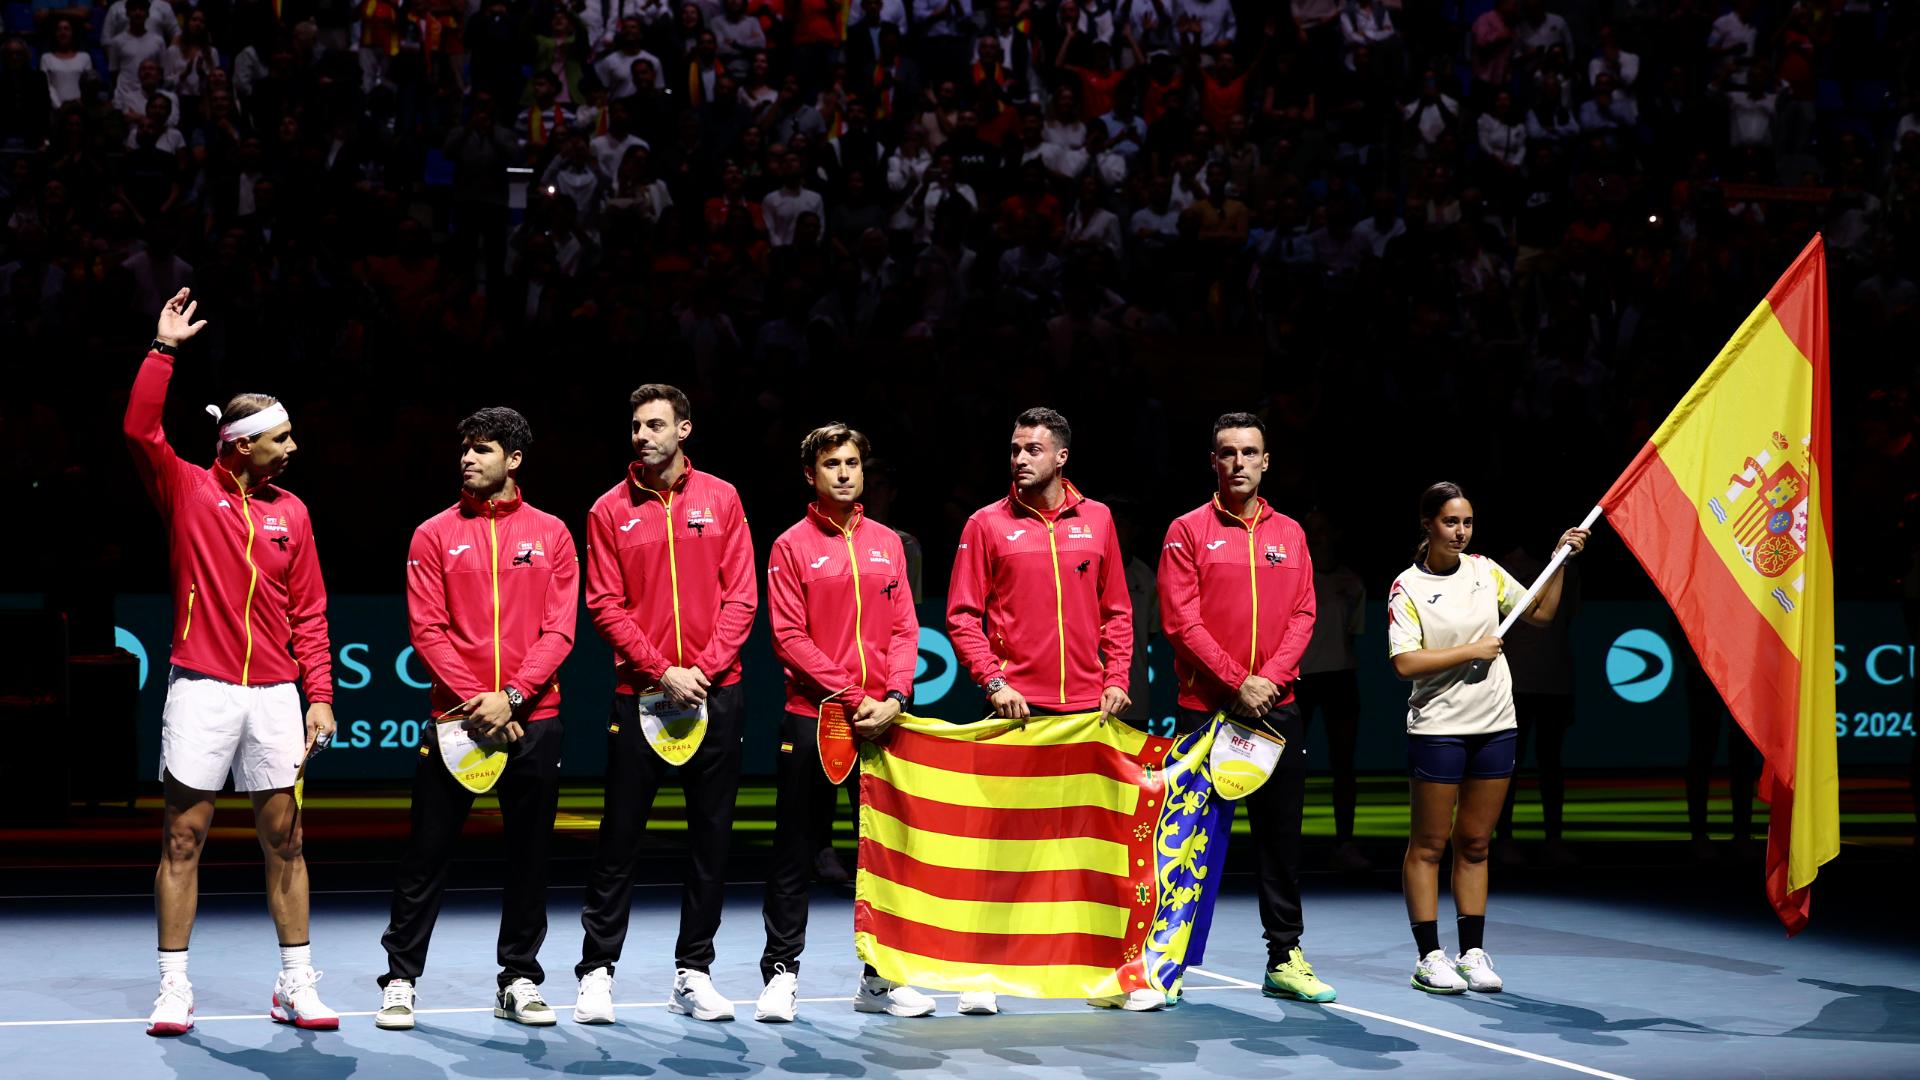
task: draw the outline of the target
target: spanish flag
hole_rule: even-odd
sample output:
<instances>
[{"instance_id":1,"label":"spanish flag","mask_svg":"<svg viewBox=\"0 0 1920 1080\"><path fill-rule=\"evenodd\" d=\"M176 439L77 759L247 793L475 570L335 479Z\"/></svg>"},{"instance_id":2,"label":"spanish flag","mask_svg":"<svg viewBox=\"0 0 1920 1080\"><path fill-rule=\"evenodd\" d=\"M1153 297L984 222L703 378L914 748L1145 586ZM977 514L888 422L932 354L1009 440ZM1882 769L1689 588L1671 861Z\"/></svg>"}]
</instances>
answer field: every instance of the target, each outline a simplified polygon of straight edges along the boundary
<instances>
[{"instance_id":1,"label":"spanish flag","mask_svg":"<svg viewBox=\"0 0 1920 1080\"><path fill-rule=\"evenodd\" d=\"M1103 997L1141 989L1174 990L1187 965L1201 962L1236 795L1257 785L1236 783L1247 762L1224 763L1249 741L1223 719L1177 739L1153 736L1095 712L956 725L904 716L880 743L863 743L860 857L855 909L856 952L885 978L947 991L987 991L1034 998Z\"/></svg>"},{"instance_id":2,"label":"spanish flag","mask_svg":"<svg viewBox=\"0 0 1920 1080\"><path fill-rule=\"evenodd\" d=\"M1817 234L1742 325L1600 503L1606 515L1668 600L1698 657L1733 715L1765 758L1760 791L1771 807L1766 869L1767 897L1791 935L1807 925L1810 883L1839 849L1835 713L1830 410L1827 293L1823 242Z\"/></svg>"}]
</instances>

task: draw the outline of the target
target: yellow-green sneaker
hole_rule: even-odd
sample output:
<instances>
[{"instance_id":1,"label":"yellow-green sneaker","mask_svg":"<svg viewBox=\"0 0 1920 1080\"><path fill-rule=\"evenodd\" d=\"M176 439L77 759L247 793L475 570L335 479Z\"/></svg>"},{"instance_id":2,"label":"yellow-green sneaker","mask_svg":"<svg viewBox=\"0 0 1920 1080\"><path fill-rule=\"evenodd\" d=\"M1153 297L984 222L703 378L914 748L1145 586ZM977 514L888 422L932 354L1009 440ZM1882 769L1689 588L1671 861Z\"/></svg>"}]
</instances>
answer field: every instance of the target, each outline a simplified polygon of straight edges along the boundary
<instances>
[{"instance_id":1,"label":"yellow-green sneaker","mask_svg":"<svg viewBox=\"0 0 1920 1080\"><path fill-rule=\"evenodd\" d=\"M1296 946L1289 953L1287 959L1266 972L1262 988L1265 996L1317 1003L1333 1002L1337 996L1334 988L1317 977L1310 963L1306 961L1300 948Z\"/></svg>"}]
</instances>

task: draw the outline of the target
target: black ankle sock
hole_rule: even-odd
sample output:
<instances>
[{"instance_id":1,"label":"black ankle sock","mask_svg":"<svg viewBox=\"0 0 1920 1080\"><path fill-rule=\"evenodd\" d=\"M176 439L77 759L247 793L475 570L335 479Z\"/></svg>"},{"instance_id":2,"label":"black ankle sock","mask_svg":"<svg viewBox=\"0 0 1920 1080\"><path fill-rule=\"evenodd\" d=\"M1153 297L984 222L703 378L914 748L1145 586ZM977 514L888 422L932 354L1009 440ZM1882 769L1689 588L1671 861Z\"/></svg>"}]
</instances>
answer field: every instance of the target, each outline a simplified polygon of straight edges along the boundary
<instances>
[{"instance_id":1,"label":"black ankle sock","mask_svg":"<svg viewBox=\"0 0 1920 1080\"><path fill-rule=\"evenodd\" d=\"M1410 923L1419 956L1423 958L1428 954L1440 948L1436 919L1427 921Z\"/></svg>"},{"instance_id":2,"label":"black ankle sock","mask_svg":"<svg viewBox=\"0 0 1920 1080\"><path fill-rule=\"evenodd\" d=\"M1457 919L1459 946L1459 952L1463 954L1474 949L1483 947L1484 939L1485 915L1459 915Z\"/></svg>"}]
</instances>

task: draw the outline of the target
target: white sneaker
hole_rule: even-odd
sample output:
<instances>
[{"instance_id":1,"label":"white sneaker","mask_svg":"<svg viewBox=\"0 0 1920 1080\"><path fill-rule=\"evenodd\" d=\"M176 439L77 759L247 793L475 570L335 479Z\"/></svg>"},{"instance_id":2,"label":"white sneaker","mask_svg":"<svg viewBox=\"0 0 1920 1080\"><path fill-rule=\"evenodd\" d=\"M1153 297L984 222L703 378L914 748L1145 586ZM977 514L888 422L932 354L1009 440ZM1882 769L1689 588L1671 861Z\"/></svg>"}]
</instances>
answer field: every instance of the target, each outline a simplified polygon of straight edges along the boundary
<instances>
[{"instance_id":1,"label":"white sneaker","mask_svg":"<svg viewBox=\"0 0 1920 1080\"><path fill-rule=\"evenodd\" d=\"M581 978L573 1014L574 1022L582 1024L612 1024L615 1020L613 997L613 977L608 969L604 966L593 969Z\"/></svg>"},{"instance_id":2,"label":"white sneaker","mask_svg":"<svg viewBox=\"0 0 1920 1080\"><path fill-rule=\"evenodd\" d=\"M1436 994L1457 994L1465 992L1469 985L1455 970L1443 951L1435 949L1421 958L1410 980L1410 984L1417 989Z\"/></svg>"},{"instance_id":3,"label":"white sneaker","mask_svg":"<svg viewBox=\"0 0 1920 1080\"><path fill-rule=\"evenodd\" d=\"M668 1005L669 1012L687 1015L702 1021L734 1020L734 1004L716 990L708 973L680 968L677 973Z\"/></svg>"},{"instance_id":4,"label":"white sneaker","mask_svg":"<svg viewBox=\"0 0 1920 1080\"><path fill-rule=\"evenodd\" d=\"M1134 1012L1157 1011L1167 1007L1167 993L1149 988L1140 988L1128 993L1104 997L1088 998L1087 1003L1091 1006L1099 1008L1115 1008Z\"/></svg>"},{"instance_id":5,"label":"white sneaker","mask_svg":"<svg viewBox=\"0 0 1920 1080\"><path fill-rule=\"evenodd\" d=\"M995 992L985 991L963 992L959 997L958 1012L963 1015L993 1015L1000 1012Z\"/></svg>"},{"instance_id":6,"label":"white sneaker","mask_svg":"<svg viewBox=\"0 0 1920 1080\"><path fill-rule=\"evenodd\" d=\"M791 1023L795 1018L797 1007L797 974L785 970L784 964L776 966L776 973L766 984L756 1003L754 1020L765 1023Z\"/></svg>"},{"instance_id":7,"label":"white sneaker","mask_svg":"<svg viewBox=\"0 0 1920 1080\"><path fill-rule=\"evenodd\" d=\"M376 1027L391 1030L411 1030L415 1025L415 990L409 979L390 979L383 989L381 1009L373 1017Z\"/></svg>"},{"instance_id":8,"label":"white sneaker","mask_svg":"<svg viewBox=\"0 0 1920 1080\"><path fill-rule=\"evenodd\" d=\"M193 1028L194 1001L191 984L184 975L164 975L150 1017L147 1035L161 1037L184 1035Z\"/></svg>"},{"instance_id":9,"label":"white sneaker","mask_svg":"<svg viewBox=\"0 0 1920 1080\"><path fill-rule=\"evenodd\" d=\"M308 1030L338 1030L340 1016L321 1002L314 986L323 974L308 966L291 971L282 971L276 979L270 1015L275 1022L291 1024L296 1027Z\"/></svg>"},{"instance_id":10,"label":"white sneaker","mask_svg":"<svg viewBox=\"0 0 1920 1080\"><path fill-rule=\"evenodd\" d=\"M493 1014L496 1018L505 1019L528 1026L547 1026L555 1024L556 1017L550 1005L545 1002L538 987L527 978L516 978L498 991Z\"/></svg>"},{"instance_id":11,"label":"white sneaker","mask_svg":"<svg viewBox=\"0 0 1920 1080\"><path fill-rule=\"evenodd\" d=\"M899 1017L920 1017L932 1014L935 1009L935 1002L930 996L910 986L899 984L878 976L862 977L854 999L855 1012L877 1014L882 1013Z\"/></svg>"},{"instance_id":12,"label":"white sneaker","mask_svg":"<svg viewBox=\"0 0 1920 1080\"><path fill-rule=\"evenodd\" d=\"M1469 989L1478 993L1501 992L1504 982L1493 969L1490 956L1482 949L1475 948L1457 956L1453 962L1453 968L1464 981Z\"/></svg>"}]
</instances>

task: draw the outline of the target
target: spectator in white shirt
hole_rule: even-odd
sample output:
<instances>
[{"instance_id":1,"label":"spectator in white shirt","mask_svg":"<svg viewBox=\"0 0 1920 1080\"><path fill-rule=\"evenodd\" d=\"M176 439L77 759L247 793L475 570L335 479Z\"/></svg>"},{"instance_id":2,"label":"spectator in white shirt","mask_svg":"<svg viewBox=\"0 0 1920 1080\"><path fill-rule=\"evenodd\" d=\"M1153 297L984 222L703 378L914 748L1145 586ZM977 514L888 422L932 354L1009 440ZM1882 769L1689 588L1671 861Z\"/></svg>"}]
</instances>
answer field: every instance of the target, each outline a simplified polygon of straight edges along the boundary
<instances>
[{"instance_id":1,"label":"spectator in white shirt","mask_svg":"<svg viewBox=\"0 0 1920 1080\"><path fill-rule=\"evenodd\" d=\"M635 88L633 64L641 59L650 62L654 73L654 86L659 86L660 60L641 46L643 25L639 17L629 16L620 20L616 48L596 62L594 69L602 84L606 87L610 101L631 95Z\"/></svg>"},{"instance_id":2,"label":"spectator in white shirt","mask_svg":"<svg viewBox=\"0 0 1920 1080\"><path fill-rule=\"evenodd\" d=\"M1424 144L1430 147L1458 123L1459 106L1457 101L1439 90L1438 75L1430 69L1424 76L1421 94L1401 109L1404 121L1415 130Z\"/></svg>"},{"instance_id":3,"label":"spectator in white shirt","mask_svg":"<svg viewBox=\"0 0 1920 1080\"><path fill-rule=\"evenodd\" d=\"M1599 46L1588 67L1588 78L1590 84L1596 81L1602 72L1608 73L1614 78L1616 86L1629 90L1636 84L1640 66L1639 55L1620 49L1611 26L1603 26L1599 33Z\"/></svg>"},{"instance_id":4,"label":"spectator in white shirt","mask_svg":"<svg viewBox=\"0 0 1920 1080\"><path fill-rule=\"evenodd\" d=\"M634 18L640 21L643 28L664 22L676 14L678 7L670 0L584 0L584 5L578 14L591 42L599 49L615 43L625 18Z\"/></svg>"},{"instance_id":5,"label":"spectator in white shirt","mask_svg":"<svg viewBox=\"0 0 1920 1080\"><path fill-rule=\"evenodd\" d=\"M130 123L137 123L138 119L147 112L150 100L156 95L163 96L169 103L168 126L177 126L179 118L178 96L165 89L162 64L158 58L142 60L136 74L136 89L124 96L116 91L115 106Z\"/></svg>"},{"instance_id":6,"label":"spectator in white shirt","mask_svg":"<svg viewBox=\"0 0 1920 1080\"><path fill-rule=\"evenodd\" d=\"M1751 67L1742 86L1729 92L1724 89L1724 80L1716 80L1713 89L1725 97L1729 126L1729 143L1733 148L1771 147L1773 143L1773 125L1783 87L1773 76L1771 66L1764 61L1758 61Z\"/></svg>"},{"instance_id":7,"label":"spectator in white shirt","mask_svg":"<svg viewBox=\"0 0 1920 1080\"><path fill-rule=\"evenodd\" d=\"M1536 142L1557 143L1576 138L1582 133L1578 115L1564 103L1557 77L1548 75L1542 82L1526 117L1528 139Z\"/></svg>"},{"instance_id":8,"label":"spectator in white shirt","mask_svg":"<svg viewBox=\"0 0 1920 1080\"><path fill-rule=\"evenodd\" d=\"M1383 189L1376 192L1373 197L1373 213L1353 227L1353 234L1366 242L1376 258L1384 258L1389 242L1406 232L1405 222L1397 213L1396 200L1393 192Z\"/></svg>"},{"instance_id":9,"label":"spectator in white shirt","mask_svg":"<svg viewBox=\"0 0 1920 1080\"><path fill-rule=\"evenodd\" d=\"M1524 163L1528 134L1526 125L1521 119L1509 92L1503 91L1496 95L1492 109L1480 116L1478 122L1478 140L1481 150L1500 167L1507 170L1516 170Z\"/></svg>"},{"instance_id":10,"label":"spectator in white shirt","mask_svg":"<svg viewBox=\"0 0 1920 1080\"><path fill-rule=\"evenodd\" d=\"M148 0L147 26L170 41L178 32L180 24L170 0ZM101 35L103 42L127 31L131 21L128 14L129 0L116 0L108 9L102 25Z\"/></svg>"},{"instance_id":11,"label":"spectator in white shirt","mask_svg":"<svg viewBox=\"0 0 1920 1080\"><path fill-rule=\"evenodd\" d=\"M1172 204L1173 191L1171 177L1157 176L1151 181L1148 204L1134 211L1129 222L1130 233L1137 243L1150 250L1167 246L1177 240L1179 232L1180 209Z\"/></svg>"},{"instance_id":12,"label":"spectator in white shirt","mask_svg":"<svg viewBox=\"0 0 1920 1080\"><path fill-rule=\"evenodd\" d=\"M1095 177L1108 189L1117 190L1126 184L1131 170L1131 164L1128 158L1108 145L1107 128L1097 121L1088 128L1088 140L1086 149L1089 159L1089 176Z\"/></svg>"},{"instance_id":13,"label":"spectator in white shirt","mask_svg":"<svg viewBox=\"0 0 1920 1080\"><path fill-rule=\"evenodd\" d=\"M625 100L615 100L608 105L608 130L592 137L588 145L596 162L605 176L616 176L629 150L637 146L650 149L649 143L631 132L631 108Z\"/></svg>"},{"instance_id":14,"label":"spectator in white shirt","mask_svg":"<svg viewBox=\"0 0 1920 1080\"><path fill-rule=\"evenodd\" d=\"M1104 248L1117 258L1122 255L1122 233L1120 223L1116 215L1105 207L1104 186L1098 177L1090 173L1081 180L1078 199L1066 220L1064 241L1068 251Z\"/></svg>"},{"instance_id":15,"label":"spectator in white shirt","mask_svg":"<svg viewBox=\"0 0 1920 1080\"><path fill-rule=\"evenodd\" d=\"M924 128L918 125L909 125L903 131L900 145L888 157L886 163L887 186L897 201L887 227L892 231L903 232L913 229L917 223L917 216L908 206L913 193L918 189L933 161L932 153L926 147L927 136Z\"/></svg>"},{"instance_id":16,"label":"spectator in white shirt","mask_svg":"<svg viewBox=\"0 0 1920 1080\"><path fill-rule=\"evenodd\" d=\"M159 63L167 47L159 34L148 26L148 0L125 0L128 22L126 30L107 39L106 46L109 68L116 73L114 104L116 111L137 116L144 112L146 96L140 89L139 69L142 63L149 60Z\"/></svg>"},{"instance_id":17,"label":"spectator in white shirt","mask_svg":"<svg viewBox=\"0 0 1920 1080\"><path fill-rule=\"evenodd\" d=\"M61 17L54 22L53 45L40 56L39 68L48 78L53 107L57 108L69 102L82 100L87 92L87 84L97 82L100 76L94 65L91 54L85 48L78 26L71 18Z\"/></svg>"},{"instance_id":18,"label":"spectator in white shirt","mask_svg":"<svg viewBox=\"0 0 1920 1080\"><path fill-rule=\"evenodd\" d=\"M1176 26L1183 41L1191 41L1204 51L1232 48L1238 30L1232 0L1177 0L1178 14Z\"/></svg>"},{"instance_id":19,"label":"spectator in white shirt","mask_svg":"<svg viewBox=\"0 0 1920 1080\"><path fill-rule=\"evenodd\" d=\"M763 28L758 18L746 14L746 0L725 0L722 14L710 21L708 27L715 36L719 55L730 62L736 62L750 53L757 53L766 49L767 43Z\"/></svg>"},{"instance_id":20,"label":"spectator in white shirt","mask_svg":"<svg viewBox=\"0 0 1920 1080\"><path fill-rule=\"evenodd\" d=\"M1515 28L1515 58L1522 60L1544 54L1558 45L1570 57L1574 52L1573 34L1565 18L1558 14L1546 10L1544 0L1523 0L1521 15Z\"/></svg>"},{"instance_id":21,"label":"spectator in white shirt","mask_svg":"<svg viewBox=\"0 0 1920 1080\"><path fill-rule=\"evenodd\" d=\"M782 162L782 187L768 194L761 202L770 245L776 248L793 244L795 225L802 214L811 213L824 221L825 215L824 201L819 193L803 187L805 168L800 155L789 151Z\"/></svg>"},{"instance_id":22,"label":"spectator in white shirt","mask_svg":"<svg viewBox=\"0 0 1920 1080\"><path fill-rule=\"evenodd\" d=\"M600 168L589 149L587 140L579 133L570 133L563 142L561 152L548 167L540 182L552 195L568 197L574 204L581 220L590 220L611 188L610 179Z\"/></svg>"},{"instance_id":23,"label":"spectator in white shirt","mask_svg":"<svg viewBox=\"0 0 1920 1080\"><path fill-rule=\"evenodd\" d=\"M959 199L977 211L979 207L979 199L973 188L957 178L957 160L951 152L935 153L934 164L924 175L920 186L909 200L908 207L917 214L918 218L914 239L917 244L926 244L933 241L939 207L949 199Z\"/></svg>"},{"instance_id":24,"label":"spectator in white shirt","mask_svg":"<svg viewBox=\"0 0 1920 1080\"><path fill-rule=\"evenodd\" d=\"M1584 132L1608 132L1616 129L1633 127L1637 122L1637 106L1631 96L1617 91L1610 76L1603 72L1595 83L1593 97L1581 105L1580 122Z\"/></svg>"},{"instance_id":25,"label":"spectator in white shirt","mask_svg":"<svg viewBox=\"0 0 1920 1080\"><path fill-rule=\"evenodd\" d=\"M1398 32L1391 19L1390 13L1379 0L1355 0L1343 12L1340 18L1341 33L1345 48L1344 64L1349 71L1356 71L1355 56L1357 51L1364 48L1376 53L1384 46L1396 40Z\"/></svg>"},{"instance_id":26,"label":"spectator in white shirt","mask_svg":"<svg viewBox=\"0 0 1920 1080\"><path fill-rule=\"evenodd\" d=\"M1719 17L1712 23L1707 43L1708 51L1720 59L1731 58L1735 63L1745 65L1755 58L1757 46L1757 27L1753 20L1754 0L1735 0L1731 10Z\"/></svg>"}]
</instances>

